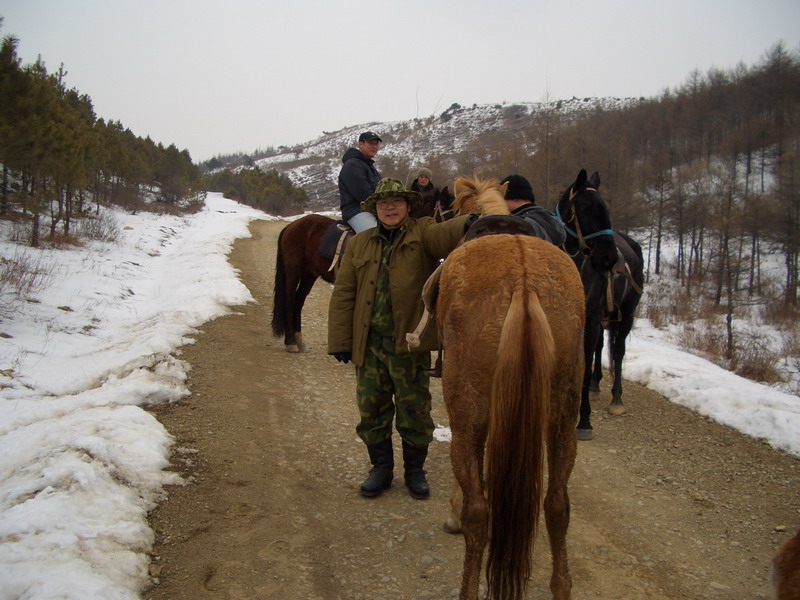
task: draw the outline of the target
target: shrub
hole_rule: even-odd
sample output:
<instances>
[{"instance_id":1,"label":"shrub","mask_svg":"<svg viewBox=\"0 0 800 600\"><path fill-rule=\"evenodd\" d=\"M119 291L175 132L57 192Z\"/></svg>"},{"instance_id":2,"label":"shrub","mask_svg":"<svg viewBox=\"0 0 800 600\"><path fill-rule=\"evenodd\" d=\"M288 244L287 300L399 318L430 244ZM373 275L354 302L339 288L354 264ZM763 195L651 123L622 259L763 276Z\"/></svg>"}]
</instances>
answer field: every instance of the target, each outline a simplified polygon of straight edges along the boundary
<instances>
[{"instance_id":1,"label":"shrub","mask_svg":"<svg viewBox=\"0 0 800 600\"><path fill-rule=\"evenodd\" d=\"M3 302L4 307L13 306L14 302L25 300L29 296L39 291L47 285L50 275L42 254L38 250L27 248L16 248L10 257L0 257L0 296L11 297L11 302Z\"/></svg>"},{"instance_id":2,"label":"shrub","mask_svg":"<svg viewBox=\"0 0 800 600\"><path fill-rule=\"evenodd\" d=\"M76 237L83 239L95 241L114 242L118 240L120 231L119 225L114 215L110 211L102 210L99 215L85 217L75 222L73 231Z\"/></svg>"}]
</instances>

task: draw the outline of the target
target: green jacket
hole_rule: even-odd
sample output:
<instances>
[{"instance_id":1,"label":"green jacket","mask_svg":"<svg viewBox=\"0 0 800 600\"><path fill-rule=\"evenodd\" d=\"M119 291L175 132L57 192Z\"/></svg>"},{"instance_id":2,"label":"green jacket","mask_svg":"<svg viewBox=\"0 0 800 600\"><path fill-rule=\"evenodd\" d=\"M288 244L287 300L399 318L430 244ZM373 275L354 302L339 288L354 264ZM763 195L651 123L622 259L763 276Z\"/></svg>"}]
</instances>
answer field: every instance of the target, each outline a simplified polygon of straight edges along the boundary
<instances>
[{"instance_id":1,"label":"green jacket","mask_svg":"<svg viewBox=\"0 0 800 600\"><path fill-rule=\"evenodd\" d=\"M462 238L470 216L463 216L439 224L432 218L409 219L398 234L389 263L389 281L394 326L395 350L399 353L409 353L405 335L415 329L424 311L421 296L423 285L442 259L454 249ZM381 259L382 242L377 227L358 234L348 242L336 279L329 306L328 325L328 353L351 352L353 363L358 366L363 364L379 266ZM431 323L422 337L420 346L413 348L414 352L429 352L438 348L438 335L435 325Z\"/></svg>"}]
</instances>

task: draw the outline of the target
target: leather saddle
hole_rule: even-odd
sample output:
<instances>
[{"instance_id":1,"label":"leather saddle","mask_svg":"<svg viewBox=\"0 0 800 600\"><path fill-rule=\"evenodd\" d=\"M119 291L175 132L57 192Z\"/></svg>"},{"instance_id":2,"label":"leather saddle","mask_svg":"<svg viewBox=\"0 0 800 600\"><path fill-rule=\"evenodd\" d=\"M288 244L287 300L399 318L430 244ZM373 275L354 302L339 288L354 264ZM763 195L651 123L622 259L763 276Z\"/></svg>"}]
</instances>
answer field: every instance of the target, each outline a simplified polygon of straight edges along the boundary
<instances>
[{"instance_id":1,"label":"leather saddle","mask_svg":"<svg viewBox=\"0 0 800 600\"><path fill-rule=\"evenodd\" d=\"M532 224L525 219L511 215L484 215L472 224L466 233L464 239L465 242L486 235L498 234L527 235L536 237L537 233Z\"/></svg>"},{"instance_id":2,"label":"leather saddle","mask_svg":"<svg viewBox=\"0 0 800 600\"><path fill-rule=\"evenodd\" d=\"M347 242L355 233L349 225L344 220L339 220L332 223L322 236L318 252L324 258L331 261L330 270L334 269L340 262Z\"/></svg>"}]
</instances>

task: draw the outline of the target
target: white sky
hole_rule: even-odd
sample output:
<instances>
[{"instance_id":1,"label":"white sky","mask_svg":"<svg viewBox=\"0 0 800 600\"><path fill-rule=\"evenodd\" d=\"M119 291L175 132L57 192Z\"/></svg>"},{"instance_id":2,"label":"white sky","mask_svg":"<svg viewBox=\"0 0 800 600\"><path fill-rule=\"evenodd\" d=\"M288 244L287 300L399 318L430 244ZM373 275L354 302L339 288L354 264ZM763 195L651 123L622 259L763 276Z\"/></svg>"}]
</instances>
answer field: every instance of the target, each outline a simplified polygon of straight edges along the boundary
<instances>
[{"instance_id":1,"label":"white sky","mask_svg":"<svg viewBox=\"0 0 800 600\"><path fill-rule=\"evenodd\" d=\"M175 401L189 394L185 386L188 366L179 356L179 347L190 342L201 324L253 299L226 258L234 239L248 235L247 223L254 218L274 218L211 193L204 211L183 217L112 211L121 235L117 243L94 242L73 250L24 248L7 241L12 223L0 220L0 255L18 260L21 256L50 275L46 288L39 291L36 302L12 302L0 297L0 394L0 598L60 598L80 600L137 599L137 590L145 583L153 533L145 519L167 485L181 483L178 473L166 469L173 451L182 456L195 452L190 448L172 448L173 438L142 405ZM704 360L681 351L645 321L639 319L629 339L624 369L626 379L640 382L675 402L800 457L800 398L743 379ZM437 428L437 441L447 442L449 429Z\"/></svg>"},{"instance_id":2,"label":"white sky","mask_svg":"<svg viewBox=\"0 0 800 600\"><path fill-rule=\"evenodd\" d=\"M303 142L342 127L375 121L393 121L438 114L455 102L465 105L594 96L651 97L682 84L691 71L756 64L770 47L782 40L791 51L800 48L800 2L796 0L606 0L463 0L456 2L429 0L225 0L0 0L0 14L6 18L1 34L20 38L19 53L26 64L41 55L51 73L64 63L68 85L92 97L98 117L119 120L137 135L187 149L198 163L214 155Z\"/></svg>"}]
</instances>

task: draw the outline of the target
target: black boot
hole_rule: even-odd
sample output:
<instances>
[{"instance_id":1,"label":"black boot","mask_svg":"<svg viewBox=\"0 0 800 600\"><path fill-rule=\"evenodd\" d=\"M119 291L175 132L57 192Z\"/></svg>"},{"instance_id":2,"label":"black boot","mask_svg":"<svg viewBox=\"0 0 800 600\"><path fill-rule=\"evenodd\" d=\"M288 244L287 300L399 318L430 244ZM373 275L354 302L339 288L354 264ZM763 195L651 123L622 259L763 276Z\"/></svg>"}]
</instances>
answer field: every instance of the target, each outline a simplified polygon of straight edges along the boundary
<instances>
[{"instance_id":1,"label":"black boot","mask_svg":"<svg viewBox=\"0 0 800 600\"><path fill-rule=\"evenodd\" d=\"M368 477L362 484L360 490L361 495L365 497L372 498L379 496L383 491L391 486L393 475L393 465L394 467L392 440L390 438L379 443L367 446L368 451L373 468L371 469Z\"/></svg>"},{"instance_id":2,"label":"black boot","mask_svg":"<svg viewBox=\"0 0 800 600\"><path fill-rule=\"evenodd\" d=\"M404 441L402 443L405 474L405 484L408 489L411 496L416 499L427 499L430 494L429 486L425 477L426 472L422 469L428 453L428 446L417 448L411 446Z\"/></svg>"}]
</instances>

